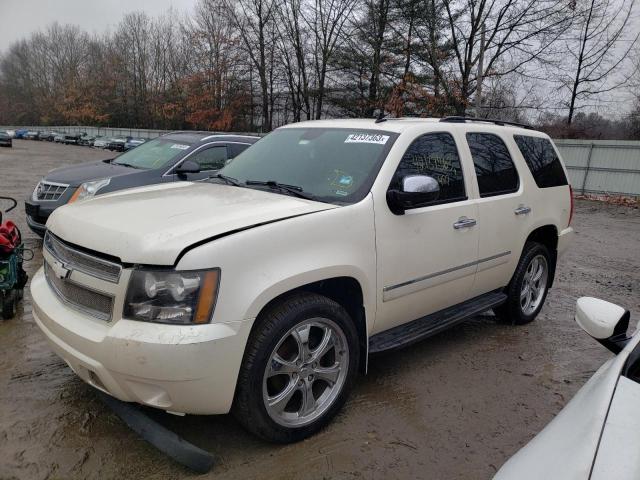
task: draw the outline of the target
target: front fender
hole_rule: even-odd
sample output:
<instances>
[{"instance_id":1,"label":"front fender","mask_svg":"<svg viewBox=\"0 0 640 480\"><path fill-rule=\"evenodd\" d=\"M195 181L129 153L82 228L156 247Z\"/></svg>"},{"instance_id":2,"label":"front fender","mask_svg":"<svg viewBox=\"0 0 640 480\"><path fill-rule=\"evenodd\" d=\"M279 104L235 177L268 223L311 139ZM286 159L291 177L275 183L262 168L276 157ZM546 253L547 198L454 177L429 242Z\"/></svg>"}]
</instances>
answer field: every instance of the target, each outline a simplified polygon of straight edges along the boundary
<instances>
[{"instance_id":1,"label":"front fender","mask_svg":"<svg viewBox=\"0 0 640 480\"><path fill-rule=\"evenodd\" d=\"M268 302L279 295L307 284L335 277L351 277L358 281L362 289L368 332L374 324L376 305L376 258L372 200L370 195L358 204L322 211L259 226L217 239L188 251L177 265L177 269L195 269L219 267L221 271L220 289L213 322L223 322L254 319Z\"/></svg>"}]
</instances>

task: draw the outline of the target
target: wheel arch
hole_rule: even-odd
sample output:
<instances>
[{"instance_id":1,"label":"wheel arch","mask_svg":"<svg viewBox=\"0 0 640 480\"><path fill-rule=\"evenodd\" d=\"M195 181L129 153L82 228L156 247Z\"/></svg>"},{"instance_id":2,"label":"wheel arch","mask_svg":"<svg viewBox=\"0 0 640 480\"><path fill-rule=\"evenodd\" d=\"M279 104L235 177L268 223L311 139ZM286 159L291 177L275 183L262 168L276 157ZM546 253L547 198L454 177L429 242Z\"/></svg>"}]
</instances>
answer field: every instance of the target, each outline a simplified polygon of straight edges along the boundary
<instances>
[{"instance_id":1,"label":"wheel arch","mask_svg":"<svg viewBox=\"0 0 640 480\"><path fill-rule=\"evenodd\" d=\"M555 276L557 258L558 236L558 230L556 226L552 224L547 224L538 227L531 231L525 242L536 242L545 246L548 250L551 256L550 275L550 280L548 288L552 287L554 282ZM524 244L523 246L523 252L524 250Z\"/></svg>"},{"instance_id":2,"label":"wheel arch","mask_svg":"<svg viewBox=\"0 0 640 480\"><path fill-rule=\"evenodd\" d=\"M345 309L354 323L358 334L358 340L362 353L359 368L362 373L366 372L366 368L368 352L368 333L367 323L368 319L365 298L365 292L360 281L352 276L335 276L321 279L291 288L276 295L261 306L251 327L250 336L259 325L262 314L277 304L298 293L307 292L322 295L333 300Z\"/></svg>"}]
</instances>

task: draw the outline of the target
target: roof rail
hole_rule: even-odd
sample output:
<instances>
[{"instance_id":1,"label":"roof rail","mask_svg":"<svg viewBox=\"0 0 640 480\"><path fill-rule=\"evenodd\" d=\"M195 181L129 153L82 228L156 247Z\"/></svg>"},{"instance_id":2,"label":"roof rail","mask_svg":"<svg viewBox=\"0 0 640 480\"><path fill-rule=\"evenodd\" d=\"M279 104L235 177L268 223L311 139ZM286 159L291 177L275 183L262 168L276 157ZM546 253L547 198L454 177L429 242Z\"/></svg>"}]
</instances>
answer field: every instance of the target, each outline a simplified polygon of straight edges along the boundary
<instances>
[{"instance_id":1,"label":"roof rail","mask_svg":"<svg viewBox=\"0 0 640 480\"><path fill-rule=\"evenodd\" d=\"M440 119L440 122L451 123L466 123L467 121L472 122L481 122L492 123L496 125L504 126L506 125L519 127L532 130L536 130L532 126L520 123L514 122L505 121L493 119L488 119L475 117L457 116L448 116Z\"/></svg>"}]
</instances>

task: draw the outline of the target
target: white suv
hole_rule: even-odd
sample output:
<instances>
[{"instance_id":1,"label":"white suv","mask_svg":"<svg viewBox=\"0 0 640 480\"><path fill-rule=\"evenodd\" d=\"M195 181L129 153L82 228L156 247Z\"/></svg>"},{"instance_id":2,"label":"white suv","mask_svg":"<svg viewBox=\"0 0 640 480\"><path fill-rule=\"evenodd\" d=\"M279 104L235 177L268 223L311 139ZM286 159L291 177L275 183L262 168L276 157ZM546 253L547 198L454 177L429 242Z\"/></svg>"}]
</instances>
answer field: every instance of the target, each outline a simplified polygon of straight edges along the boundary
<instances>
[{"instance_id":1,"label":"white suv","mask_svg":"<svg viewBox=\"0 0 640 480\"><path fill-rule=\"evenodd\" d=\"M83 380L121 400L137 402L175 413L220 414L232 411L246 428L265 439L280 442L296 441L314 433L329 421L345 402L358 371L366 370L368 355L410 344L490 308L505 322L521 324L535 319L553 282L556 260L571 238L572 199L566 172L549 136L523 126L451 117L440 119L334 120L298 123L278 129L235 158L209 182L156 185L112 193L57 209L48 220L43 252L45 263L31 283L35 319L55 350Z\"/></svg>"}]
</instances>

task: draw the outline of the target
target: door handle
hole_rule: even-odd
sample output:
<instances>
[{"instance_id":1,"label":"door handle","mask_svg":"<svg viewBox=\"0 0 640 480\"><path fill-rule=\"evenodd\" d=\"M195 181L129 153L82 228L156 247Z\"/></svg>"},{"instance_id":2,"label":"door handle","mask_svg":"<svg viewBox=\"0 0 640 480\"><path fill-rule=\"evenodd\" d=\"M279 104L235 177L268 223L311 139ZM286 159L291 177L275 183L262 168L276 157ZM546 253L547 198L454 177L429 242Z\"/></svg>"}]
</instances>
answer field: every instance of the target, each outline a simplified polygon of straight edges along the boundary
<instances>
[{"instance_id":1,"label":"door handle","mask_svg":"<svg viewBox=\"0 0 640 480\"><path fill-rule=\"evenodd\" d=\"M461 217L458 221L453 224L454 229L470 228L476 225L476 220L465 217Z\"/></svg>"},{"instance_id":2,"label":"door handle","mask_svg":"<svg viewBox=\"0 0 640 480\"><path fill-rule=\"evenodd\" d=\"M515 215L525 215L531 212L531 208L527 206L521 205L519 207L514 210Z\"/></svg>"}]
</instances>

